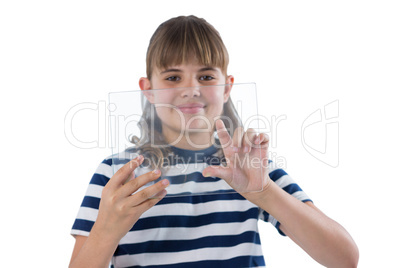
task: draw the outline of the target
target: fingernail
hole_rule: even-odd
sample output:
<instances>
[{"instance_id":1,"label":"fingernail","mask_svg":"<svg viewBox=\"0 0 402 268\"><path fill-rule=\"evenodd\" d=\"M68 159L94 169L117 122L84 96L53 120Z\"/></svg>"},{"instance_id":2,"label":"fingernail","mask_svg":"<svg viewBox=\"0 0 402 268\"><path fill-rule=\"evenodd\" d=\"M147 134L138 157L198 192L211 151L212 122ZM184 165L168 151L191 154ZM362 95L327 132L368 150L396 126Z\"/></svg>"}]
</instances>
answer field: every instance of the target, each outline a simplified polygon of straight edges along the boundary
<instances>
[{"instance_id":1,"label":"fingernail","mask_svg":"<svg viewBox=\"0 0 402 268\"><path fill-rule=\"evenodd\" d=\"M136 159L137 161L141 161L143 158L143 156L141 155L137 156Z\"/></svg>"},{"instance_id":2,"label":"fingernail","mask_svg":"<svg viewBox=\"0 0 402 268\"><path fill-rule=\"evenodd\" d=\"M246 153L249 151L249 147L247 146L246 146L243 148L243 152Z\"/></svg>"},{"instance_id":3,"label":"fingernail","mask_svg":"<svg viewBox=\"0 0 402 268\"><path fill-rule=\"evenodd\" d=\"M239 152L239 148L237 147L232 147L234 152Z\"/></svg>"},{"instance_id":4,"label":"fingernail","mask_svg":"<svg viewBox=\"0 0 402 268\"><path fill-rule=\"evenodd\" d=\"M151 172L156 175L160 174L160 170L156 169Z\"/></svg>"},{"instance_id":5,"label":"fingernail","mask_svg":"<svg viewBox=\"0 0 402 268\"><path fill-rule=\"evenodd\" d=\"M210 174L208 173L203 174L204 177L210 177Z\"/></svg>"},{"instance_id":6,"label":"fingernail","mask_svg":"<svg viewBox=\"0 0 402 268\"><path fill-rule=\"evenodd\" d=\"M256 144L259 144L260 142L260 138L258 136L255 141Z\"/></svg>"},{"instance_id":7,"label":"fingernail","mask_svg":"<svg viewBox=\"0 0 402 268\"><path fill-rule=\"evenodd\" d=\"M163 180L162 181L162 185L166 186L167 185L169 184L169 180L165 179Z\"/></svg>"}]
</instances>

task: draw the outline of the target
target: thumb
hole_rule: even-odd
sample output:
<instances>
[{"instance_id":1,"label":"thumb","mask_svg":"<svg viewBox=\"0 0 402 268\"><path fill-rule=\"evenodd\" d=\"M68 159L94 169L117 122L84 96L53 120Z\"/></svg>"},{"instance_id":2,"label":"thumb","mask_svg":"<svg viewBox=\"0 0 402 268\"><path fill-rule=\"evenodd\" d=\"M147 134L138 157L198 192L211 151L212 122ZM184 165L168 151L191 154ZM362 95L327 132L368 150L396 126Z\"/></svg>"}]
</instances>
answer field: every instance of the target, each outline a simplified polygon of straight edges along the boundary
<instances>
[{"instance_id":1,"label":"thumb","mask_svg":"<svg viewBox=\"0 0 402 268\"><path fill-rule=\"evenodd\" d=\"M226 181L231 178L230 168L229 170L229 168L218 165L212 165L207 167L203 170L202 175L205 177L218 177Z\"/></svg>"}]
</instances>

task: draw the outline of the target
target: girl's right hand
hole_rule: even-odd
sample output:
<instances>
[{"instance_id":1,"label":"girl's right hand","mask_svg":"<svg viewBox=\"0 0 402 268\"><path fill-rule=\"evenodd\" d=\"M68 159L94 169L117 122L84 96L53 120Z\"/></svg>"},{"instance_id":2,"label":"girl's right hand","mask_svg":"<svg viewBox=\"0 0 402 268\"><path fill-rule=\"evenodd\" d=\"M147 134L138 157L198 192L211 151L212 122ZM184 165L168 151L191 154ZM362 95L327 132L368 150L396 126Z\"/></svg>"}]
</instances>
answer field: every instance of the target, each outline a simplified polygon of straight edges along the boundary
<instances>
[{"instance_id":1,"label":"girl's right hand","mask_svg":"<svg viewBox=\"0 0 402 268\"><path fill-rule=\"evenodd\" d=\"M118 243L121 239L132 227L143 213L152 207L162 199L166 194L165 188L169 185L169 181L166 179L160 181L134 194L132 194L140 188L148 183L153 181L160 177L160 170L155 170L141 175L134 179L134 170L143 163L144 158L140 155L126 164L115 173L102 191L98 217L94 225L93 230L104 238L113 243Z\"/></svg>"}]
</instances>

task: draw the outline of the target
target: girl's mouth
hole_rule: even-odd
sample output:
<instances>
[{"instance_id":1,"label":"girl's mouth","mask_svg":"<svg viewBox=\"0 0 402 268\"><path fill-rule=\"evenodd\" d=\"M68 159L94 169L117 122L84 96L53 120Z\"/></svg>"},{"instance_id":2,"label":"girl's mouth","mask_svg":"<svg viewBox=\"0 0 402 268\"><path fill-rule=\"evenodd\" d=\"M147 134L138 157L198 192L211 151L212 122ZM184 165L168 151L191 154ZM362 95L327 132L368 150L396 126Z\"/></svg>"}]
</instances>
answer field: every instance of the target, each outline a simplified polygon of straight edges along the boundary
<instances>
[{"instance_id":1,"label":"girl's mouth","mask_svg":"<svg viewBox=\"0 0 402 268\"><path fill-rule=\"evenodd\" d=\"M200 103L189 103L185 104L177 106L177 108L179 108L182 113L193 114L199 113L200 112L204 109L205 105Z\"/></svg>"}]
</instances>

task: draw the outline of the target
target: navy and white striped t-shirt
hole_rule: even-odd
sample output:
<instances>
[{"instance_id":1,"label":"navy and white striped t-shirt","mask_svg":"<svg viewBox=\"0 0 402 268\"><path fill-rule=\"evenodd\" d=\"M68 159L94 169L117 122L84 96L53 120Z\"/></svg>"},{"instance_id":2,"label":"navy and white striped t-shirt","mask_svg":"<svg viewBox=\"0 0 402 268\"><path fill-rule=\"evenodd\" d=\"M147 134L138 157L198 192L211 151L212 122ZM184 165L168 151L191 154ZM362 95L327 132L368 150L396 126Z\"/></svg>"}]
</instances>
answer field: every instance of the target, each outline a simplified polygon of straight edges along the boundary
<instances>
[{"instance_id":1,"label":"navy and white striped t-shirt","mask_svg":"<svg viewBox=\"0 0 402 268\"><path fill-rule=\"evenodd\" d=\"M206 178L201 175L203 169L217 158L217 148L212 146L206 149L193 151L172 147L172 151L176 154L186 158L186 179L185 183L196 189L200 189L204 192L208 189L214 189L219 194L190 195L170 197L166 197L153 207L144 213L138 221L120 242L115 252L111 262L114 268L121 267L229 267L265 267L258 230L258 219L270 222L279 230L279 223L270 215L237 193L233 193L225 182L218 178ZM119 168L127 161L115 161L112 156L104 160L99 166L92 178L70 234L88 236L91 229L97 217L102 190L113 174L114 164ZM269 164L270 178L284 190L303 202L310 201L308 197L294 181L289 177L285 171L276 167L271 160ZM170 177L171 184L168 188L168 193L178 191L183 186L183 182L175 184L175 180L180 181L183 171L177 172L179 164L172 162L167 173ZM138 167L135 172L136 177L151 170L148 167Z\"/></svg>"}]
</instances>

